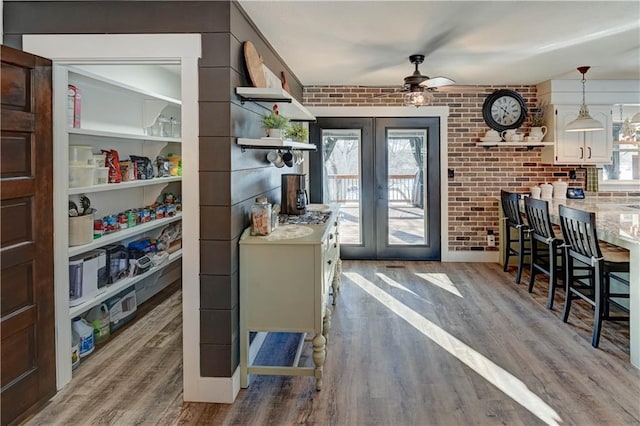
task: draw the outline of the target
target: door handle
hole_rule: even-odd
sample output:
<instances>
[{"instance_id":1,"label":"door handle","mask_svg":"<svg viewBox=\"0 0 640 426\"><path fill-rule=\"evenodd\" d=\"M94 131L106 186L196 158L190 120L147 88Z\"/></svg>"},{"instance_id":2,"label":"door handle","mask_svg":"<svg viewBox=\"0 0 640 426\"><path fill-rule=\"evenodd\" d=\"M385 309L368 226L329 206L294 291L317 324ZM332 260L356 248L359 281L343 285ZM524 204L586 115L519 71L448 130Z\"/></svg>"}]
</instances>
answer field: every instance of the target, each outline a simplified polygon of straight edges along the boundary
<instances>
[{"instance_id":1,"label":"door handle","mask_svg":"<svg viewBox=\"0 0 640 426\"><path fill-rule=\"evenodd\" d=\"M592 156L591 147L586 148L588 149L588 154L589 152L588 156L589 160Z\"/></svg>"},{"instance_id":2,"label":"door handle","mask_svg":"<svg viewBox=\"0 0 640 426\"><path fill-rule=\"evenodd\" d=\"M580 147L581 154L580 155L580 159L583 159L584 157L584 148L582 147Z\"/></svg>"}]
</instances>

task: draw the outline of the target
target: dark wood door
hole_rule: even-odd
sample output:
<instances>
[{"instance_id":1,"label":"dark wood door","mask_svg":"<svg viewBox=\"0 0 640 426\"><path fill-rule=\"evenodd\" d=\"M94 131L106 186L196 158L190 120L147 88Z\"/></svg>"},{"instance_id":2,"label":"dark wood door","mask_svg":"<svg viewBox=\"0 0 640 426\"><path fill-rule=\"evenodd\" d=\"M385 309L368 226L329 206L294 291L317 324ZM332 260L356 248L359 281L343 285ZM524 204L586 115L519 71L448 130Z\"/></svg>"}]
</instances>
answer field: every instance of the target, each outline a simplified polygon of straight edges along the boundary
<instances>
[{"instance_id":1,"label":"dark wood door","mask_svg":"<svg viewBox=\"0 0 640 426\"><path fill-rule=\"evenodd\" d=\"M0 252L1 274L0 278L1 362L1 424L8 424L19 418L26 410L53 395L56 390L53 256L52 107L51 61L1 45L1 68L0 209Z\"/></svg>"}]
</instances>

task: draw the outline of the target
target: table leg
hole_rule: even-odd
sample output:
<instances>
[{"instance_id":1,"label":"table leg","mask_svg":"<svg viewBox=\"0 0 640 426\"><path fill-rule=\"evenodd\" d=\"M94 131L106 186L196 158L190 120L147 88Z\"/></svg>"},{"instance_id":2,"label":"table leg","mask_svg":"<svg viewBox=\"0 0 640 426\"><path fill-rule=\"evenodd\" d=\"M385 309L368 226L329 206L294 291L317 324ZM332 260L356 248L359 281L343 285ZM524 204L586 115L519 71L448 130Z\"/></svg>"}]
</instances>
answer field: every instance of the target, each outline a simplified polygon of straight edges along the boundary
<instances>
[{"instance_id":1,"label":"table leg","mask_svg":"<svg viewBox=\"0 0 640 426\"><path fill-rule=\"evenodd\" d=\"M630 323L630 363L640 370L640 265L640 245L637 244L632 247L629 247L630 255Z\"/></svg>"},{"instance_id":2,"label":"table leg","mask_svg":"<svg viewBox=\"0 0 640 426\"><path fill-rule=\"evenodd\" d=\"M316 388L319 392L322 388L323 367L326 357L326 340L324 336L319 332L312 340L313 348L313 359L315 366Z\"/></svg>"},{"instance_id":3,"label":"table leg","mask_svg":"<svg viewBox=\"0 0 640 426\"><path fill-rule=\"evenodd\" d=\"M325 345L328 345L328 336L331 325L331 311L327 306L325 309L325 313L323 319L323 328L322 335L324 336L325 340Z\"/></svg>"}]
</instances>

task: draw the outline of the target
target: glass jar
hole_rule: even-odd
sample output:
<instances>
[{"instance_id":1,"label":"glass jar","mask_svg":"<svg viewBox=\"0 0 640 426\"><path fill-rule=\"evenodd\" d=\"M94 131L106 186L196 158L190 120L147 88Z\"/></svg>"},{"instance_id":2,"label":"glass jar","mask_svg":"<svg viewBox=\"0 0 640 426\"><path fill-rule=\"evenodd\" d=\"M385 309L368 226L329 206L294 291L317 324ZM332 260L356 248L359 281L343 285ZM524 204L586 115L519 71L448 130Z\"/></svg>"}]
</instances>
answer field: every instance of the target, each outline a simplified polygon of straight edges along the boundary
<instances>
[{"instance_id":1,"label":"glass jar","mask_svg":"<svg viewBox=\"0 0 640 426\"><path fill-rule=\"evenodd\" d=\"M272 216L271 209L271 204L269 204L266 197L258 197L251 208L251 235L258 236L263 236L268 235L271 231L271 220Z\"/></svg>"}]
</instances>

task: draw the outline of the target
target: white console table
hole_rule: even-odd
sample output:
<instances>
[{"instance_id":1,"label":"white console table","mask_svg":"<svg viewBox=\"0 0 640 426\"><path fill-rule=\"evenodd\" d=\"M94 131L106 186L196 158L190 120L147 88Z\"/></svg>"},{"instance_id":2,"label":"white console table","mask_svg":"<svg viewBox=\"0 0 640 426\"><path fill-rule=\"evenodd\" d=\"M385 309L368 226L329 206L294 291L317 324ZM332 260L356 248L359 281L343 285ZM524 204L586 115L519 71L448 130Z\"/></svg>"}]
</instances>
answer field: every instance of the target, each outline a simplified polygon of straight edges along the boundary
<instances>
[{"instance_id":1,"label":"white console table","mask_svg":"<svg viewBox=\"0 0 640 426\"><path fill-rule=\"evenodd\" d=\"M338 205L331 205L330 216L324 224L313 225L309 224L281 225L269 236L251 236L248 228L240 238L240 372L241 388L249 387L251 374L312 376L316 377L316 389L321 390L322 378L331 313L328 307L330 289L334 305L339 289L340 262L339 255ZM249 336L251 332L281 332L300 333L301 337L293 363L288 366L266 366L253 364L251 353L255 354L259 348L252 348L253 345L260 345L263 339L254 339L254 343L250 344ZM314 367L298 366L305 341L310 340L313 346Z\"/></svg>"}]
</instances>

